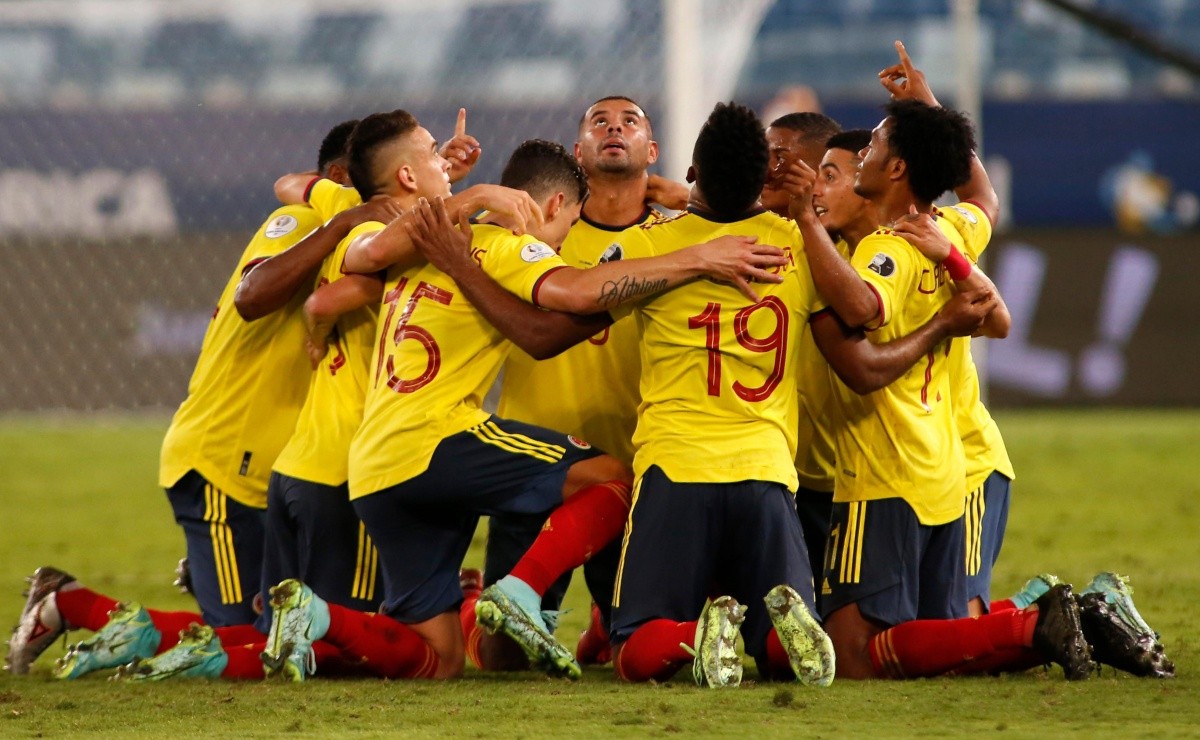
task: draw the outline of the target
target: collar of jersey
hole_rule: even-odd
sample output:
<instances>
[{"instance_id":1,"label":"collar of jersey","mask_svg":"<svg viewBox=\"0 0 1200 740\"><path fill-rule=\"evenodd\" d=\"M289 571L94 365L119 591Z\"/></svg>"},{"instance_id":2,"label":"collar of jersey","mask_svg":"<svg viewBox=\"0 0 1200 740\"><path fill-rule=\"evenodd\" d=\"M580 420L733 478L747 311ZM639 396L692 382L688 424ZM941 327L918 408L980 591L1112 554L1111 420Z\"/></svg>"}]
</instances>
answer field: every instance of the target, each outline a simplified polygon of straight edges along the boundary
<instances>
[{"instance_id":1,"label":"collar of jersey","mask_svg":"<svg viewBox=\"0 0 1200 740\"><path fill-rule=\"evenodd\" d=\"M710 211L697 208L695 206L689 205L686 210L690 213L698 216L706 220L717 223L732 223L748 219L766 212L765 207L759 206L732 217L721 217Z\"/></svg>"},{"instance_id":2,"label":"collar of jersey","mask_svg":"<svg viewBox=\"0 0 1200 740\"><path fill-rule=\"evenodd\" d=\"M629 228L646 222L654 213L653 209L647 205L639 216L633 221L625 225L610 225L591 220L581 212L580 216L580 220L592 227L601 230L611 232L619 232L624 231Z\"/></svg>"}]
</instances>

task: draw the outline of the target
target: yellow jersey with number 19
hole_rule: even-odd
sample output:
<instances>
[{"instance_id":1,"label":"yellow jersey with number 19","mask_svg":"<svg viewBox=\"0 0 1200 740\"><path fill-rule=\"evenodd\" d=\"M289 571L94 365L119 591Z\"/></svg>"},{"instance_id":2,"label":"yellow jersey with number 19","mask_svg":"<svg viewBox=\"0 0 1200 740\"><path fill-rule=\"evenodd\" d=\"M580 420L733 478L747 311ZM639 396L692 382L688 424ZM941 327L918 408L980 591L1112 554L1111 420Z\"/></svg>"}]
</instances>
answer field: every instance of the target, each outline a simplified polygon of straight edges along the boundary
<instances>
[{"instance_id":1,"label":"yellow jersey with number 19","mask_svg":"<svg viewBox=\"0 0 1200 740\"><path fill-rule=\"evenodd\" d=\"M640 340L635 322L625 317L598 334L553 358L537 361L518 348L514 347L505 364L497 415L577 436L627 464L631 464L633 456L632 436L636 426L640 375ZM571 229L559 253L568 265L583 269L628 257L619 243L622 228L610 228L581 218ZM637 223L641 224L660 219L661 215L647 207Z\"/></svg>"},{"instance_id":2,"label":"yellow jersey with number 19","mask_svg":"<svg viewBox=\"0 0 1200 740\"><path fill-rule=\"evenodd\" d=\"M965 472L961 440L954 422L948 364L951 342L942 342L891 385L866 395L857 395L839 382L836 390L843 423L837 428L837 473L834 496L836 503L900 497L905 499L925 526L949 523L963 514L965 498L963 488ZM943 266L934 264L909 243L886 228L879 230L862 239L850 261L879 297L880 311L876 329L868 333L871 341L885 343L906 335L928 322L952 296L953 288ZM963 238L944 220L936 222L948 239L962 250Z\"/></svg>"},{"instance_id":3,"label":"yellow jersey with number 19","mask_svg":"<svg viewBox=\"0 0 1200 740\"><path fill-rule=\"evenodd\" d=\"M437 445L445 438L485 421L490 414L482 410L482 401L509 351L510 343L461 295L454 281L431 264L388 273L371 363L371 375L362 422L353 439L350 454L350 498L365 496L407 481L425 471ZM475 225L472 254L488 276L518 297L536 304L537 288L549 272L568 267L552 248L529 235L513 236L509 230L490 224Z\"/></svg>"},{"instance_id":4,"label":"yellow jersey with number 19","mask_svg":"<svg viewBox=\"0 0 1200 740\"><path fill-rule=\"evenodd\" d=\"M635 306L634 313L642 332L642 400L635 437L634 471L640 478L651 465L659 466L671 481L723 483L750 480L778 482L796 491L796 433L798 421L795 362L802 330L811 312L821 305L802 252L803 241L796 224L769 212L759 211L727 224L692 212L632 231L648 245L635 253L665 254L727 234L757 236L758 243L781 247L788 255L788 263L778 270L786 279L780 284L757 283L753 286L762 300L754 304L733 287L708 280L697 280L657 295Z\"/></svg>"},{"instance_id":5,"label":"yellow jersey with number 19","mask_svg":"<svg viewBox=\"0 0 1200 740\"><path fill-rule=\"evenodd\" d=\"M159 484L168 489L193 468L224 493L249 507L264 508L270 472L277 456L291 434L308 388L311 371L304 347L305 328L302 307L308 293L300 291L284 307L251 323L243 320L234 307L234 295L240 280L253 266L291 247L322 223L316 212L307 206L291 205L276 210L257 232L237 262L237 267L225 286L207 330L188 390L188 395L175 414L161 449Z\"/></svg>"}]
</instances>

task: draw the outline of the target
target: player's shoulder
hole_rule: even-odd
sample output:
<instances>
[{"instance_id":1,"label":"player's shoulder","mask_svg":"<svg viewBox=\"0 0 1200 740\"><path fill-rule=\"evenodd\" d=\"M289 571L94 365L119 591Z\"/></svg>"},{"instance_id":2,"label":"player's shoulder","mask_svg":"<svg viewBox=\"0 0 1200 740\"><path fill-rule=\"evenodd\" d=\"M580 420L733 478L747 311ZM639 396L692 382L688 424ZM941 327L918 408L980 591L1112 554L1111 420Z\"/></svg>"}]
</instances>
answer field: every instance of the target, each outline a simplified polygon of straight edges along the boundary
<instances>
[{"instance_id":1,"label":"player's shoulder","mask_svg":"<svg viewBox=\"0 0 1200 740\"><path fill-rule=\"evenodd\" d=\"M314 209L306 205L294 204L289 204L276 209L263 223L259 228L257 236L269 240L278 240L298 232L301 236L320 225L320 218Z\"/></svg>"},{"instance_id":2,"label":"player's shoulder","mask_svg":"<svg viewBox=\"0 0 1200 740\"><path fill-rule=\"evenodd\" d=\"M921 255L919 251L905 239L887 227L880 227L863 238L856 247L851 262L859 268L865 268L884 278L892 277L898 270L909 268Z\"/></svg>"},{"instance_id":3,"label":"player's shoulder","mask_svg":"<svg viewBox=\"0 0 1200 740\"><path fill-rule=\"evenodd\" d=\"M536 236L527 233L516 235L504 227L488 223L473 223L472 227L473 235L472 251L479 259L486 253L490 259L499 259L517 255L525 263L534 263L558 254L554 249Z\"/></svg>"}]
</instances>

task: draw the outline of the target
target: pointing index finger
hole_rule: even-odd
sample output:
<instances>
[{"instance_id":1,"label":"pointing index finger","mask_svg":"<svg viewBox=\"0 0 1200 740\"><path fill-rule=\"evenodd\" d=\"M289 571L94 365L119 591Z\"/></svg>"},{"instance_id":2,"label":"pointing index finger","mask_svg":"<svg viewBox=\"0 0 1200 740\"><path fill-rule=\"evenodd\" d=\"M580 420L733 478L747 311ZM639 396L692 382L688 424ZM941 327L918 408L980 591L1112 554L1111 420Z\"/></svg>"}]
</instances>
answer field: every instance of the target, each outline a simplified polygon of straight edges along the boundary
<instances>
[{"instance_id":1,"label":"pointing index finger","mask_svg":"<svg viewBox=\"0 0 1200 740\"><path fill-rule=\"evenodd\" d=\"M466 108L460 108L458 112L455 128L455 137L462 136L466 133Z\"/></svg>"},{"instance_id":2,"label":"pointing index finger","mask_svg":"<svg viewBox=\"0 0 1200 740\"><path fill-rule=\"evenodd\" d=\"M907 53L906 49L902 41L896 40L894 45L899 55L900 62L904 69L906 76L911 77L911 73L914 69L911 59Z\"/></svg>"}]
</instances>

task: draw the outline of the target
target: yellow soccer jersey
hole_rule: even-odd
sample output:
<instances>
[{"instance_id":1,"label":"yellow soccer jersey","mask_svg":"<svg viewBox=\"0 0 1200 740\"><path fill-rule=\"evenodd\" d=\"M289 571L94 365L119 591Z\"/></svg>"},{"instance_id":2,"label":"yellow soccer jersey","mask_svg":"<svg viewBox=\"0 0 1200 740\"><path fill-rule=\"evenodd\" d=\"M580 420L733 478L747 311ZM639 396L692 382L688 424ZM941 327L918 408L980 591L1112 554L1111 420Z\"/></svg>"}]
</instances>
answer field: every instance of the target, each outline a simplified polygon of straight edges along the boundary
<instances>
[{"instance_id":1,"label":"yellow soccer jersey","mask_svg":"<svg viewBox=\"0 0 1200 740\"><path fill-rule=\"evenodd\" d=\"M289 477L336 487L348 481L348 458L351 439L361 420L375 338L379 305L371 304L339 316L327 353L313 374L305 404L297 421L294 434L276 461L274 470ZM384 223L370 221L359 225L345 237L323 263L318 278L319 286L344 278L342 267L347 248L358 236L383 230Z\"/></svg>"},{"instance_id":2,"label":"yellow soccer jersey","mask_svg":"<svg viewBox=\"0 0 1200 740\"><path fill-rule=\"evenodd\" d=\"M836 467L836 446L834 432L837 404L833 394L836 377L813 340L810 324L806 321L801 338L801 347L796 364L800 405L796 465L800 485L811 490L833 492ZM848 259L849 249L845 241L839 240L836 246L840 254Z\"/></svg>"},{"instance_id":3,"label":"yellow soccer jersey","mask_svg":"<svg viewBox=\"0 0 1200 740\"><path fill-rule=\"evenodd\" d=\"M962 443L955 425L951 400L948 359L951 343L946 340L893 383L873 393L860 397L838 382L836 391L842 420L836 432L838 465L834 501L843 502L900 497L907 501L924 525L949 523L964 513L964 469ZM881 314L877 330L870 332L872 341L885 343L906 335L927 323L951 297L953 288L943 266L932 263L904 239L883 228L861 240L851 261L879 297ZM963 238L944 220L936 222L951 241L963 249Z\"/></svg>"},{"instance_id":4,"label":"yellow soccer jersey","mask_svg":"<svg viewBox=\"0 0 1200 740\"><path fill-rule=\"evenodd\" d=\"M994 469L1012 480L1015 476L1002 436L995 422L981 400L978 372L970 350L971 338L954 339L949 360L955 419L963 444L966 463L966 489L969 493L980 487ZM984 212L973 203L965 202L938 211L939 218L950 224L963 236L965 255L975 263L986 248L992 233L992 225Z\"/></svg>"},{"instance_id":5,"label":"yellow soccer jersey","mask_svg":"<svg viewBox=\"0 0 1200 740\"><path fill-rule=\"evenodd\" d=\"M186 398L174 416L161 450L159 484L168 489L192 469L240 503L259 508L266 507L265 495L270 472L278 454L291 435L312 375L304 348L305 329L302 308L306 295L299 292L285 307L255 321L246 323L238 314L233 302L237 285L251 266L291 247L320 224L320 217L310 207L294 205L278 208L254 236L225 287L204 338Z\"/></svg>"},{"instance_id":6,"label":"yellow soccer jersey","mask_svg":"<svg viewBox=\"0 0 1200 740\"><path fill-rule=\"evenodd\" d=\"M371 375L362 422L352 441L350 456L350 490L353 499L402 483L424 472L440 440L483 422L489 415L480 407L509 350L510 344L461 294L453 280L432 265L389 271L371 362ZM537 286L550 271L567 267L560 257L547 245L528 235L518 237L502 227L483 224L474 226L473 256L495 281L524 300L536 303Z\"/></svg>"},{"instance_id":7,"label":"yellow soccer jersey","mask_svg":"<svg viewBox=\"0 0 1200 740\"><path fill-rule=\"evenodd\" d=\"M320 215L322 222L326 222L334 216L343 211L362 204L361 198L357 190L351 187L344 187L331 180L324 178L317 178L310 186L305 195L305 199L312 208Z\"/></svg>"},{"instance_id":8,"label":"yellow soccer jersey","mask_svg":"<svg viewBox=\"0 0 1200 740\"><path fill-rule=\"evenodd\" d=\"M757 235L760 242L789 250L789 263L781 269L787 279L781 284L756 284L761 301L751 304L736 288L706 280L694 281L653 297L636 306L633 313L642 331L642 399L634 441L634 471L640 478L651 465L658 465L672 481L721 483L751 480L779 482L794 492L798 486L795 465L798 412L795 364L802 333L811 311L821 306L802 251L803 242L796 224L765 210L742 220L721 224L690 212L622 235L622 245L636 238L647 240L651 254L664 254L726 234Z\"/></svg>"},{"instance_id":9,"label":"yellow soccer jersey","mask_svg":"<svg viewBox=\"0 0 1200 740\"><path fill-rule=\"evenodd\" d=\"M633 462L632 436L637 423L640 371L640 343L636 325L632 318L624 318L598 334L553 358L538 362L518 348L514 347L505 364L498 415L577 436L628 464ZM605 262L628 258L619 242L622 229L607 227L581 218L571 229L559 253L565 262L572 267L587 268ZM639 219L639 224L661 218L657 211L647 208Z\"/></svg>"}]
</instances>

